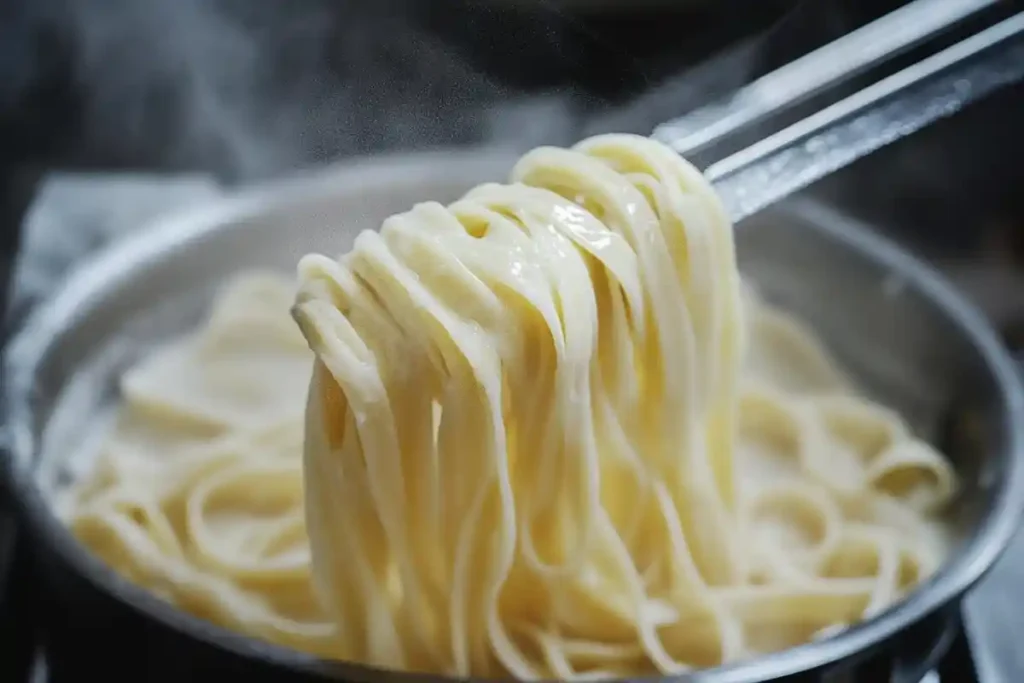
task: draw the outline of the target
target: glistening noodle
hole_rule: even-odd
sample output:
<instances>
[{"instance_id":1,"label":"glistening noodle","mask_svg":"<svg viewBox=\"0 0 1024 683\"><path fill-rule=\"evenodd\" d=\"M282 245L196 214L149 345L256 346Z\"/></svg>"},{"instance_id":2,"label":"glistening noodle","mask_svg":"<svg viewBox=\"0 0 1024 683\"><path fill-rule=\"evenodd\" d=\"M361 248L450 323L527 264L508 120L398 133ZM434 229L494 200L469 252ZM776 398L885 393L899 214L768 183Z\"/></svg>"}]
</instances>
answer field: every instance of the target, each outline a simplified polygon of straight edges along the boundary
<instances>
[{"instance_id":1,"label":"glistening noodle","mask_svg":"<svg viewBox=\"0 0 1024 683\"><path fill-rule=\"evenodd\" d=\"M736 266L732 229L712 189L696 169L656 142L632 136L600 136L568 149L541 148L522 157L506 185L482 185L448 207L428 202L387 220L379 232L364 232L342 257L307 256L299 267L299 286L271 273L247 273L226 285L204 328L152 355L124 377L122 410L98 469L75 490L68 520L80 538L115 568L184 609L234 629L315 654L389 668L440 674L568 679L678 672L726 663L827 636L896 602L939 567L948 549L938 514L956 489L953 473L943 456L913 434L897 414L862 397L811 331L743 285Z\"/></svg>"}]
</instances>

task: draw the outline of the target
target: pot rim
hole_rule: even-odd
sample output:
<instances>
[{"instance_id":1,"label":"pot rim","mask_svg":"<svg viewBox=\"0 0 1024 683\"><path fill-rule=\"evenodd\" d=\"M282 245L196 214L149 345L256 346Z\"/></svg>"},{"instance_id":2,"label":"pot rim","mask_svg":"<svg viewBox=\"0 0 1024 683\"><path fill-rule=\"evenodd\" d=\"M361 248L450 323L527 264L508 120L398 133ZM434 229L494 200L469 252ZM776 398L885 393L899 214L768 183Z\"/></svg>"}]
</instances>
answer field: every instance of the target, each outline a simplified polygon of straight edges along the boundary
<instances>
[{"instance_id":1,"label":"pot rim","mask_svg":"<svg viewBox=\"0 0 1024 683\"><path fill-rule=\"evenodd\" d=\"M390 671L346 662L329 661L228 630L188 614L125 579L81 545L55 513L33 475L32 461L37 452L32 403L34 380L51 347L97 296L129 280L135 273L177 249L228 224L328 194L335 186L378 187L399 177L426 178L437 174L441 165L489 168L515 160L506 150L495 149L484 151L453 151L400 154L358 160L258 186L213 201L209 205L165 217L89 257L31 316L3 353L3 438L16 506L36 538L97 589L172 630L242 657L260 660L276 667L350 680L436 681L444 678ZM931 301L961 329L995 378L1002 419L1008 430L1005 446L1006 472L988 510L958 553L951 557L934 576L898 604L827 639L672 679L683 683L750 683L812 671L870 649L956 600L987 572L1009 544L1024 508L1024 412L1024 392L1018 367L984 316L940 274L882 236L846 217L838 218L831 210L809 203L801 209L822 212L831 219L821 221L821 228L832 239L903 276L909 285Z\"/></svg>"}]
</instances>

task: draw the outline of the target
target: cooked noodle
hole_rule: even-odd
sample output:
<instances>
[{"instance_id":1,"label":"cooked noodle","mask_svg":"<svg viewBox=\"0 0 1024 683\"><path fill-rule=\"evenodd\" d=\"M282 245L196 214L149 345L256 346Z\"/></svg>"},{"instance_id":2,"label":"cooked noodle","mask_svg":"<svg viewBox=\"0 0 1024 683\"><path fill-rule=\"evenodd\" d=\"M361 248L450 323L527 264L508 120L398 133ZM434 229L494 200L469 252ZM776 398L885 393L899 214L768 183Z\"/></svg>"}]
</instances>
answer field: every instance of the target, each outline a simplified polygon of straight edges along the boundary
<instances>
[{"instance_id":1,"label":"cooked noodle","mask_svg":"<svg viewBox=\"0 0 1024 683\"><path fill-rule=\"evenodd\" d=\"M78 536L124 575L198 615L237 630L318 654L384 667L456 675L583 678L675 672L716 665L826 636L891 605L934 571L946 553L936 512L951 498L955 483L951 467L892 412L861 397L809 330L740 287L730 223L700 172L657 143L630 136L601 136L567 150L541 148L525 156L512 172L511 185L483 185L448 207L429 202L387 220L380 232L364 232L342 258L304 258L294 311L302 336L287 315L295 287L266 273L239 277L223 292L203 330L155 355L125 377L122 412L95 476L79 485L70 521Z\"/></svg>"}]
</instances>

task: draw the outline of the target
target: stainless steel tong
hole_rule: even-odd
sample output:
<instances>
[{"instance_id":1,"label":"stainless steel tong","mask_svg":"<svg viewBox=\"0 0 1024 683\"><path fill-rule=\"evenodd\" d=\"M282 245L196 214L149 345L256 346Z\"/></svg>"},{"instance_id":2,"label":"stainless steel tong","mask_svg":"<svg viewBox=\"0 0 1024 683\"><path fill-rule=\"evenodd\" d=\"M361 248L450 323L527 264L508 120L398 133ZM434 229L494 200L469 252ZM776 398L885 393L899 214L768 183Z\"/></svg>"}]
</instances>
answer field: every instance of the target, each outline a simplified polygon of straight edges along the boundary
<instances>
[{"instance_id":1,"label":"stainless steel tong","mask_svg":"<svg viewBox=\"0 0 1024 683\"><path fill-rule=\"evenodd\" d=\"M708 166L704 171L717 188L734 220L738 221L877 150L955 112L1003 86L1024 79L1024 12L1018 12L875 82L763 137L759 141ZM950 31L965 20L999 4L994 0L918 0L748 85L729 98L657 127L652 136L691 158L756 125L763 124L823 93Z\"/></svg>"}]
</instances>

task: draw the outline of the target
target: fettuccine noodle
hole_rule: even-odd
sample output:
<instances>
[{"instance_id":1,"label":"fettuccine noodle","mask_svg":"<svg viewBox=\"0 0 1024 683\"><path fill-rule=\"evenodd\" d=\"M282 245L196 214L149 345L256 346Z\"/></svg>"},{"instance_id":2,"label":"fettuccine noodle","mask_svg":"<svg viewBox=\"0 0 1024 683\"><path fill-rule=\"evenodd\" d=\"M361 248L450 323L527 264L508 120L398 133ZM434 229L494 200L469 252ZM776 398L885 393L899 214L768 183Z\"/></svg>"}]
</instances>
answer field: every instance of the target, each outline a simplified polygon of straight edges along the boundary
<instances>
[{"instance_id":1,"label":"fettuccine noodle","mask_svg":"<svg viewBox=\"0 0 1024 683\"><path fill-rule=\"evenodd\" d=\"M224 289L205 328L150 357L125 377L120 417L95 475L79 484L68 521L82 540L121 573L197 615L236 630L320 655L395 669L465 676L574 679L681 672L725 663L828 636L893 604L937 569L947 551L937 514L955 492L950 465L891 411L863 397L809 330L744 287L737 272L731 227L712 189L697 170L656 142L631 136L600 136L567 150L541 147L522 158L507 185L482 185L448 207L426 202L357 237L352 250L337 259L314 255L301 261L299 287L268 273L242 275Z\"/></svg>"}]
</instances>

